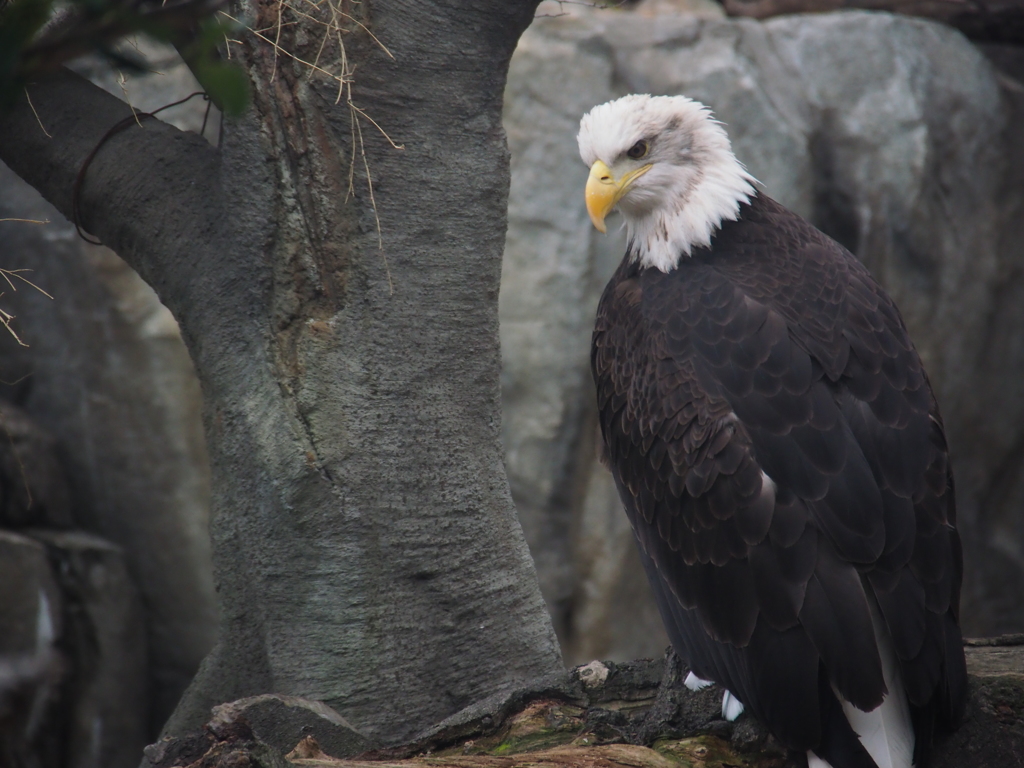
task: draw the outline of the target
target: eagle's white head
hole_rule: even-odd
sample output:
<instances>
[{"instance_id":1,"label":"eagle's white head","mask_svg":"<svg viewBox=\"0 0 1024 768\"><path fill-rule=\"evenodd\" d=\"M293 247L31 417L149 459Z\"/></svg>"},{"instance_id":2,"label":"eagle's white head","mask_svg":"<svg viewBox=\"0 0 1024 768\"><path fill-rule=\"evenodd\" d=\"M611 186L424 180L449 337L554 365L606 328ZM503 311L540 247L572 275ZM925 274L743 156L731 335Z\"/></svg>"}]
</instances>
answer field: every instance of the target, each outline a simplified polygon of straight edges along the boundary
<instances>
[{"instance_id":1,"label":"eagle's white head","mask_svg":"<svg viewBox=\"0 0 1024 768\"><path fill-rule=\"evenodd\" d=\"M643 266L669 272L695 248L707 246L722 222L739 217L740 205L754 196L754 179L734 156L727 133L704 105L682 96L630 95L595 107L581 119L578 141L581 157L591 170L586 189L587 208L595 227L604 233L606 215L617 206L622 213L634 253Z\"/></svg>"}]
</instances>

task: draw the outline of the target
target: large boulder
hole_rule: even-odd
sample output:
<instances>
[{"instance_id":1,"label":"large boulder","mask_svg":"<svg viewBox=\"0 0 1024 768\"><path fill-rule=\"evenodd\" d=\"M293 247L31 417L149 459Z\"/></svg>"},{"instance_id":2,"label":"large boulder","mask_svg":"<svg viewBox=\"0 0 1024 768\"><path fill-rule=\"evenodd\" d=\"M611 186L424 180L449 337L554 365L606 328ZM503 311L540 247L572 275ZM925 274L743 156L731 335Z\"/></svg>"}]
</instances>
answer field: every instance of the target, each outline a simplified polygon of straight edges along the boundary
<instances>
[{"instance_id":1,"label":"large boulder","mask_svg":"<svg viewBox=\"0 0 1024 768\"><path fill-rule=\"evenodd\" d=\"M60 704L63 722L59 732L64 751L63 768L130 768L137 764L150 730L150 685L145 625L139 593L128 572L124 551L100 537L78 531L32 530L28 534L46 546L65 607L59 643L64 655L64 679Z\"/></svg>"},{"instance_id":2,"label":"large boulder","mask_svg":"<svg viewBox=\"0 0 1024 768\"><path fill-rule=\"evenodd\" d=\"M173 317L139 276L109 249L86 244L67 220L0 164L0 218L46 220L42 226L0 221L6 266L31 270L30 278L54 297L53 301L26 287L0 300L16 315L16 329L30 346L22 348L0 333L0 364L5 382L18 382L1 393L14 399L56 439L69 473L79 524L122 547L129 571L143 598L150 676L147 732L156 734L215 641L217 617L208 529L210 482L202 423L202 400L197 378ZM99 56L77 59L73 67L106 90L129 101L140 112L154 110L202 90L173 48L139 39L135 44L158 68L157 75L124 75ZM160 119L216 139L220 114L199 97L159 114Z\"/></svg>"},{"instance_id":3,"label":"large boulder","mask_svg":"<svg viewBox=\"0 0 1024 768\"><path fill-rule=\"evenodd\" d=\"M572 530L593 454L593 430L588 420L592 398L588 368L590 332L600 285L613 268L623 242L592 239L590 222L580 201L580 166L575 140L580 115L592 105L610 99L613 64L604 49L583 47L571 39L529 30L513 60L506 96L504 122L512 155L512 183L509 204L509 223L500 294L500 332L504 365L502 375L503 429L507 471L518 512L564 649L577 585L573 564Z\"/></svg>"},{"instance_id":4,"label":"large boulder","mask_svg":"<svg viewBox=\"0 0 1024 768\"><path fill-rule=\"evenodd\" d=\"M19 532L0 529L0 765L48 768L129 768L136 764L150 727L149 671L145 627L138 592L128 572L123 551L97 536L72 530L69 494L57 443L24 412L8 403L0 403L0 428L8 439L0 442L0 526L19 526Z\"/></svg>"},{"instance_id":5,"label":"large boulder","mask_svg":"<svg viewBox=\"0 0 1024 768\"><path fill-rule=\"evenodd\" d=\"M939 24L881 13L859 12L783 17L764 23L676 12L666 3L638 12L566 7L566 14L538 20L523 38L512 64L506 98L506 125L513 157L509 231L501 297L506 448L513 491L568 660L626 658L664 643L649 596L628 583L640 569L612 487L595 454L595 418L588 366L590 330L598 295L624 250L620 232L604 238L589 228L581 193L587 176L574 145L579 116L591 106L629 92L688 95L710 105L729 130L736 153L773 197L803 215L856 253L897 300L930 374L943 411L954 462L966 564L963 615L965 632L980 635L1024 630L1024 387L1024 347L1019 330L1024 324L1024 144L1017 140L1024 124L1022 85L997 72L984 55L957 32Z\"/></svg>"},{"instance_id":6,"label":"large boulder","mask_svg":"<svg viewBox=\"0 0 1024 768\"><path fill-rule=\"evenodd\" d=\"M15 328L28 347L24 348L0 328L0 395L12 399L52 436L64 460L78 525L118 545L143 598L151 680L148 731L155 735L214 642L217 620L208 528L210 482L201 417L201 392L174 319L152 291L121 259L105 248L85 244L72 225L8 169L0 165L0 241L6 268L32 270L24 275L53 296L52 300L16 280L17 292L5 291L0 307L16 315ZM199 89L183 64L167 60L164 50L160 75L123 82L107 69L85 62L81 66L114 93L131 98L137 109L153 109ZM202 124L204 104L195 98L192 113L170 112L160 115L197 130ZM32 225L23 219L48 222Z\"/></svg>"},{"instance_id":7,"label":"large boulder","mask_svg":"<svg viewBox=\"0 0 1024 768\"><path fill-rule=\"evenodd\" d=\"M53 574L45 547L37 541L17 533L0 530L0 766L34 765L44 768L62 768L63 753L62 720L59 704L60 687L65 676L66 664L56 645L63 631L65 604Z\"/></svg>"}]
</instances>

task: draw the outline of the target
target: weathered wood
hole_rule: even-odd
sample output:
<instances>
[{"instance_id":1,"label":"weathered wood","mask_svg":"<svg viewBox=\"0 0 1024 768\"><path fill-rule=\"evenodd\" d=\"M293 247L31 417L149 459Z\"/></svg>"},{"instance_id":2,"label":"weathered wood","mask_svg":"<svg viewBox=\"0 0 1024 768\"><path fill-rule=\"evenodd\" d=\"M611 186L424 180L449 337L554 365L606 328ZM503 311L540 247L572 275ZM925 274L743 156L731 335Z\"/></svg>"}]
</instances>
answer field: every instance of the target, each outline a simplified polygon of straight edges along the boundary
<instances>
[{"instance_id":1,"label":"weathered wood","mask_svg":"<svg viewBox=\"0 0 1024 768\"><path fill-rule=\"evenodd\" d=\"M291 765L321 768L512 768L526 765L535 768L670 768L677 766L764 768L795 768L802 763L800 755L790 755L747 714L732 724L720 719L721 689L715 686L693 693L679 683L687 670L671 652L663 663L645 659L625 664L594 662L505 697L498 696L465 710L407 746L365 753L345 759L325 753L313 738L302 739L286 758ZM933 767L971 766L1009 768L1024 765L1024 636L968 641L967 654L971 693L964 724L957 732L940 740L934 749ZM231 735L219 742L209 728L205 734L193 736L191 759L205 768L227 767L216 755L238 753L242 746L228 747ZM154 761L157 768L168 768L181 762L181 752L167 744L167 762ZM244 722L229 723L230 734L251 736Z\"/></svg>"},{"instance_id":2,"label":"weathered wood","mask_svg":"<svg viewBox=\"0 0 1024 768\"><path fill-rule=\"evenodd\" d=\"M527 759L522 754L421 757L406 761L376 761L291 758L292 765L319 768L407 768L414 766L430 766L434 768L571 768L678 768L682 766L717 768L728 766L732 768L780 768L787 763L777 756L766 760L757 755L737 755L724 740L711 736L664 742L653 748L624 744L589 746L575 744L530 753Z\"/></svg>"},{"instance_id":3,"label":"weathered wood","mask_svg":"<svg viewBox=\"0 0 1024 768\"><path fill-rule=\"evenodd\" d=\"M728 15L762 19L785 14L825 12L852 9L884 11L931 19L951 25L975 41L1024 44L1024 2L1020 0L721 0Z\"/></svg>"}]
</instances>

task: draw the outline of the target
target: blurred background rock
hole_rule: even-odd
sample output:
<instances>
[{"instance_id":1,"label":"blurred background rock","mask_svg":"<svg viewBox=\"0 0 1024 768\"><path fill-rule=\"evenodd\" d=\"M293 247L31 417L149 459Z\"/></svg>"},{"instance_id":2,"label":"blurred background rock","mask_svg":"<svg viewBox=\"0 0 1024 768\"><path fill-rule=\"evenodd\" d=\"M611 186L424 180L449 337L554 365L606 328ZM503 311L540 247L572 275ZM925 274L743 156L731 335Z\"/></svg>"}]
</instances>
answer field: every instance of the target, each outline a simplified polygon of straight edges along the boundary
<instances>
[{"instance_id":1,"label":"blurred background rock","mask_svg":"<svg viewBox=\"0 0 1024 768\"><path fill-rule=\"evenodd\" d=\"M0 433L0 527L18 530L0 541L31 558L31 567L0 577L0 741L0 765L18 767L126 768L138 764L143 746L152 741L215 639L216 609L208 536L209 478L202 427L199 385L173 319L151 290L113 251L83 242L72 225L6 168L0 165L0 219L31 219L48 224L0 221L0 267L32 270L24 275L55 298L51 300L14 278L17 293L5 284L0 306L16 315L14 326L27 348L0 329L0 393L5 434ZM159 73L126 79L97 58L77 61L75 69L145 112L201 90L171 50L149 46L142 49ZM206 105L198 98L160 116L182 129L199 131ZM27 651L48 659L47 674L5 676L5 664L29 665ZM30 699L34 713L28 722L17 721ZM215 138L219 117L214 113L206 132ZM3 706L8 697L18 694L21 705ZM24 618L8 620L8 608ZM33 504L24 508L28 490Z\"/></svg>"},{"instance_id":2,"label":"blurred background rock","mask_svg":"<svg viewBox=\"0 0 1024 768\"><path fill-rule=\"evenodd\" d=\"M621 232L601 237L590 225L581 199L587 171L578 159L575 138L580 115L591 106L630 92L685 94L709 105L727 126L737 155L763 184L763 189L855 252L897 301L931 376L944 416L956 471L959 520L966 560L962 615L965 634L975 636L1024 631L1024 168L1024 88L1013 76L1023 59L1019 47L995 46L994 61L955 30L937 23L881 13L854 12L780 17L765 22L725 18L718 4L698 1L649 0L632 10L597 10L566 3L545 3L514 57L506 97L506 126L513 157L509 228L501 294L505 434L508 474L567 663L656 655L667 645L609 475L595 458L596 417L588 367L591 324L599 294L625 249Z\"/></svg>"},{"instance_id":3,"label":"blurred background rock","mask_svg":"<svg viewBox=\"0 0 1024 768\"><path fill-rule=\"evenodd\" d=\"M1024 124L1023 49L1006 45L978 47L945 25L886 14L853 12L758 21L727 19L711 0L649 0L629 9L601 10L547 0L512 61L504 115L513 169L507 244L500 300L505 441L509 479L567 663L661 655L667 644L610 477L596 459L597 426L589 370L590 333L597 299L625 249L621 232L600 236L590 226L581 197L587 171L578 158L575 137L580 116L591 106L629 92L684 93L708 104L728 127L737 154L772 195L856 252L899 303L937 390L954 456L966 568L963 604L964 634L977 636L1024 631ZM151 741L214 639L216 612L207 537L209 480L203 443L199 389L172 318L148 287L110 251L81 242L73 227L7 170L0 166L0 218L49 220L45 226L0 220L0 267L33 269L30 278L54 297L53 301L25 286L0 297L28 348L0 333L0 413L6 433L0 437L0 742L0 764L121 768L135 765L142 744ZM168 50L149 49L161 74L124 78L98 61L79 63L78 69L145 112L199 90ZM196 99L160 117L216 140L220 118Z\"/></svg>"}]
</instances>

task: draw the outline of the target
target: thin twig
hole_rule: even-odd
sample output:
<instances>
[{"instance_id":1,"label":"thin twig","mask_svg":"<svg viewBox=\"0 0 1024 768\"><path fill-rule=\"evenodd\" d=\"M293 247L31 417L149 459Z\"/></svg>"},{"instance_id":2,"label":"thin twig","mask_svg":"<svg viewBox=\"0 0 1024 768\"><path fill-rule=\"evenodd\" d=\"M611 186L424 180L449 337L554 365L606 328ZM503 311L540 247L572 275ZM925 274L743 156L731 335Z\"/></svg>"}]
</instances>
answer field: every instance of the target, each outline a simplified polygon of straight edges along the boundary
<instances>
[{"instance_id":1,"label":"thin twig","mask_svg":"<svg viewBox=\"0 0 1024 768\"><path fill-rule=\"evenodd\" d=\"M350 134L351 154L349 164L349 171L348 186L344 202L347 203L350 196L354 196L354 173L356 157L356 148L357 144L356 135L356 125L357 119L356 112L350 108L349 112L350 118ZM349 99L351 99L351 88L349 88Z\"/></svg>"},{"instance_id":2,"label":"thin twig","mask_svg":"<svg viewBox=\"0 0 1024 768\"><path fill-rule=\"evenodd\" d=\"M403 150L405 146L396 144L384 130L362 109L354 105L350 99L348 102L349 106L372 124L385 138L395 149Z\"/></svg>"},{"instance_id":3,"label":"thin twig","mask_svg":"<svg viewBox=\"0 0 1024 768\"><path fill-rule=\"evenodd\" d=\"M344 203L354 194L356 155L357 147L366 174L368 191L378 236L378 247L385 267L390 295L394 295L394 285L383 244L382 230L374 193L371 174L359 118L366 119L396 149L402 150L405 146L396 143L378 123L352 101L352 87L355 71L349 61L343 35L348 31L338 17L348 19L366 32L391 59L396 58L365 25L343 10L333 0L302 0L308 7L324 14L326 2L328 16L325 20L299 9L285 0L278 0L276 22L266 29L256 29L243 24L223 10L218 13L245 28L259 39L273 47L275 54L270 78L272 82L277 73L277 54L283 54L309 69L310 79L317 72L339 83L335 104L340 104L344 97L350 113L351 156L349 162L349 178ZM306 61L280 44L283 27L295 26L300 21L284 21L283 16L286 8L298 17L324 28L323 36L313 62ZM330 39L335 37L337 45L337 73L331 73L321 61ZM275 30L274 40L267 36L271 29Z\"/></svg>"},{"instance_id":4,"label":"thin twig","mask_svg":"<svg viewBox=\"0 0 1024 768\"><path fill-rule=\"evenodd\" d=\"M354 69L349 66L347 54L347 50L342 37L342 29L340 25L337 25L337 35L339 50L339 57L342 73L345 74L348 83L349 99L351 99L351 84L354 79ZM339 104L343 94L343 88L340 84L335 104ZM333 15L336 9L334 3L328 3ZM351 109L349 114L352 115Z\"/></svg>"},{"instance_id":5,"label":"thin twig","mask_svg":"<svg viewBox=\"0 0 1024 768\"><path fill-rule=\"evenodd\" d=\"M126 86L127 81L125 75L119 69L117 70L118 76L118 83L124 96L124 100L128 105L131 110L136 122L139 127L142 127L137 111L131 103Z\"/></svg>"},{"instance_id":6,"label":"thin twig","mask_svg":"<svg viewBox=\"0 0 1024 768\"><path fill-rule=\"evenodd\" d=\"M16 278L24 282L41 293L48 298L53 299L51 295L31 281L26 278L20 273L30 271L26 269L9 270L0 268L0 275L7 283L14 292L18 292L12 278ZM30 346L23 341L14 329L12 323L16 316L0 307L0 322L6 329L20 346L26 347ZM5 294L0 293L0 298Z\"/></svg>"},{"instance_id":7,"label":"thin twig","mask_svg":"<svg viewBox=\"0 0 1024 768\"><path fill-rule=\"evenodd\" d=\"M319 65L320 59L329 38L329 34L325 34L322 38L317 54L314 60L314 65ZM319 21L311 16L300 12L293 8L292 10L299 15L319 23ZM313 71L309 71L309 78L313 77ZM344 78L345 70L343 64L342 71L342 75Z\"/></svg>"},{"instance_id":8,"label":"thin twig","mask_svg":"<svg viewBox=\"0 0 1024 768\"><path fill-rule=\"evenodd\" d=\"M0 222L15 222L35 224L49 224L51 220L37 220L17 218L0 218Z\"/></svg>"},{"instance_id":9,"label":"thin twig","mask_svg":"<svg viewBox=\"0 0 1024 768\"><path fill-rule=\"evenodd\" d=\"M206 139L205 132L212 105L212 100L208 98L206 100L206 107L204 111L204 115L199 135Z\"/></svg>"},{"instance_id":10,"label":"thin twig","mask_svg":"<svg viewBox=\"0 0 1024 768\"><path fill-rule=\"evenodd\" d=\"M277 29L279 24L275 23L269 27L260 28L258 29L252 28L252 31L263 33L268 33ZM294 21L287 21L280 24L281 28L295 26L300 22Z\"/></svg>"},{"instance_id":11,"label":"thin twig","mask_svg":"<svg viewBox=\"0 0 1024 768\"><path fill-rule=\"evenodd\" d=\"M0 321L19 345L23 347L29 347L21 339L13 328L12 321L17 317L1 308L0 309ZM0 293L1 298L4 294Z\"/></svg>"},{"instance_id":12,"label":"thin twig","mask_svg":"<svg viewBox=\"0 0 1024 768\"><path fill-rule=\"evenodd\" d=\"M383 248L382 231L379 217L374 195L370 170L365 152L365 148L361 132L361 128L357 119L356 124L360 150L366 175L371 205L375 218L378 237L378 248L384 264L388 281L389 289L389 295L394 295L394 287L386 254Z\"/></svg>"},{"instance_id":13,"label":"thin twig","mask_svg":"<svg viewBox=\"0 0 1024 768\"><path fill-rule=\"evenodd\" d=\"M24 269L9 270L0 268L0 274L15 293L17 289L10 278L14 277L24 282L48 298L53 299L51 295L40 287L20 274L23 272L29 272L32 270Z\"/></svg>"},{"instance_id":14,"label":"thin twig","mask_svg":"<svg viewBox=\"0 0 1024 768\"><path fill-rule=\"evenodd\" d=\"M341 80L342 78L333 74L298 57L257 31L249 27L245 27L251 32L265 42L274 47L277 51L286 55L302 65L309 67L334 80ZM238 20L223 11L217 11L221 14L235 22L241 24Z\"/></svg>"},{"instance_id":15,"label":"thin twig","mask_svg":"<svg viewBox=\"0 0 1024 768\"><path fill-rule=\"evenodd\" d=\"M31 99L27 87L25 87L24 90L28 103L36 119L39 126L44 134L48 138L53 138L44 127Z\"/></svg>"},{"instance_id":16,"label":"thin twig","mask_svg":"<svg viewBox=\"0 0 1024 768\"><path fill-rule=\"evenodd\" d=\"M396 59L390 51L366 26L350 15L342 11L336 10L337 13L351 20L365 31L392 60Z\"/></svg>"}]
</instances>

